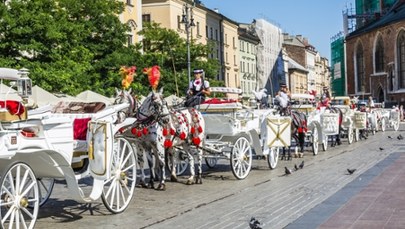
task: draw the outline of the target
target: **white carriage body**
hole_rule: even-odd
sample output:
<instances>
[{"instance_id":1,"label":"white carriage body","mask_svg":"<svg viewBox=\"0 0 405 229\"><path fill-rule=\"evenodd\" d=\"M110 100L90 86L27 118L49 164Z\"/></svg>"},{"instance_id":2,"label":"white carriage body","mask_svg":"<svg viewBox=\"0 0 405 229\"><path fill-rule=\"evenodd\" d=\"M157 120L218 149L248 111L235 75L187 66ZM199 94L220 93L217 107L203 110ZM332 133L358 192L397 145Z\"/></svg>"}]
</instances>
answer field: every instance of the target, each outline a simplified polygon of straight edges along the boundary
<instances>
[{"instance_id":1,"label":"white carriage body","mask_svg":"<svg viewBox=\"0 0 405 229\"><path fill-rule=\"evenodd\" d=\"M322 130L325 135L337 135L339 132L339 114L337 113L333 113L325 112L321 114L321 120Z\"/></svg>"},{"instance_id":2,"label":"white carriage body","mask_svg":"<svg viewBox=\"0 0 405 229\"><path fill-rule=\"evenodd\" d=\"M354 114L354 125L356 129L366 129L367 127L367 114L366 112L362 112L356 111Z\"/></svg>"},{"instance_id":3,"label":"white carriage body","mask_svg":"<svg viewBox=\"0 0 405 229\"><path fill-rule=\"evenodd\" d=\"M270 147L287 147L291 145L291 121L292 121L291 117L285 117L269 116L266 121L267 125L267 140L266 144Z\"/></svg>"}]
</instances>

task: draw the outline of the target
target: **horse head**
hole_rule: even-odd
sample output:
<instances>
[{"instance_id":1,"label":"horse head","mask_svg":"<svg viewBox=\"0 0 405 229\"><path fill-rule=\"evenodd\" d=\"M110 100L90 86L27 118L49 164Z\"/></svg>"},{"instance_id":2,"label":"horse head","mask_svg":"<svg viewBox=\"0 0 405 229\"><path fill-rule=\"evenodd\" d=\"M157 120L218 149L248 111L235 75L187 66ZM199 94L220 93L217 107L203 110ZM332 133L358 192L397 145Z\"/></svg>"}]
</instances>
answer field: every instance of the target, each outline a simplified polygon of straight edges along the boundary
<instances>
[{"instance_id":1,"label":"horse head","mask_svg":"<svg viewBox=\"0 0 405 229\"><path fill-rule=\"evenodd\" d=\"M169 110L166 102L163 98L163 89L160 89L159 92L151 91L149 94L140 106L136 114L137 119L141 121L146 120L151 120L149 121L155 120L155 121L159 118L166 116L169 114Z\"/></svg>"},{"instance_id":2,"label":"horse head","mask_svg":"<svg viewBox=\"0 0 405 229\"><path fill-rule=\"evenodd\" d=\"M125 112L127 116L133 116L135 112L136 108L136 102L133 96L132 95L132 91L131 87L129 90L125 90L117 89L116 87L116 93L114 101L114 105L120 104L127 103L130 105L128 109Z\"/></svg>"}]
</instances>

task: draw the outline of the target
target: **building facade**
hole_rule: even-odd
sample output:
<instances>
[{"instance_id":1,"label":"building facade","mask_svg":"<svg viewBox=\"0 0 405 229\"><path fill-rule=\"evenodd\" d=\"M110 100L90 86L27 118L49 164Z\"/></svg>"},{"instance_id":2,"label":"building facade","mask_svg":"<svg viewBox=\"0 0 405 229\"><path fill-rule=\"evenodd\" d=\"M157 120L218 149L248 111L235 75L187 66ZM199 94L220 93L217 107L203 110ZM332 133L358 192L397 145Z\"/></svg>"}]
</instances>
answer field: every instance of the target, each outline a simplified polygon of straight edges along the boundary
<instances>
[{"instance_id":1,"label":"building facade","mask_svg":"<svg viewBox=\"0 0 405 229\"><path fill-rule=\"evenodd\" d=\"M346 38L347 53L346 51L347 67L348 89L349 95L358 96L362 99L367 99L370 95L379 102L384 102L390 104L405 104L405 1L398 1L389 12L377 20L375 20L349 34Z\"/></svg>"},{"instance_id":2,"label":"building facade","mask_svg":"<svg viewBox=\"0 0 405 229\"><path fill-rule=\"evenodd\" d=\"M252 91L255 91L257 87L257 70L256 72L257 64L257 48L260 41L251 25L252 24L240 24L238 29L239 39L239 50L240 64L239 62L240 70L240 75L242 94L243 98L250 98L252 94Z\"/></svg>"},{"instance_id":3,"label":"building facade","mask_svg":"<svg viewBox=\"0 0 405 229\"><path fill-rule=\"evenodd\" d=\"M131 29L131 30L127 35L128 38L127 43L129 45L133 45L142 41L142 37L137 34L142 30L142 1L140 0L121 0L125 3L125 8L123 13L119 15L119 18L122 23L124 23L128 24Z\"/></svg>"}]
</instances>

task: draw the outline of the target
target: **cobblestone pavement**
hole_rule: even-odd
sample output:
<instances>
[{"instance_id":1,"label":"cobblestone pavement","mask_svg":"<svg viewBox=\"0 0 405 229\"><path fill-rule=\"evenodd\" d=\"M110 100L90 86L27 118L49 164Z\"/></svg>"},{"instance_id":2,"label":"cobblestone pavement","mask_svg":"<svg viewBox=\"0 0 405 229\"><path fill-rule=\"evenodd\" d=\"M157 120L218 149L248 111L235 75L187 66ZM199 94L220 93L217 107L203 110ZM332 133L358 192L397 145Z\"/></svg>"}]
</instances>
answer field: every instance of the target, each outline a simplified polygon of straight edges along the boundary
<instances>
[{"instance_id":1,"label":"cobblestone pavement","mask_svg":"<svg viewBox=\"0 0 405 229\"><path fill-rule=\"evenodd\" d=\"M262 228L275 228L294 227L308 214L341 190L352 181L361 179L364 173L394 153L405 152L405 140L399 140L395 138L404 129L402 124L400 130L396 132L390 130L379 132L369 138L349 145L345 140L341 146L330 148L325 152L320 151L315 157L307 150L303 159L294 159L290 161L280 161L276 169L270 171L265 160L253 160L253 168L246 180L237 180L233 177L228 161L222 161L213 169L204 168L203 185L185 186L186 177L181 177L179 183L167 182L167 191L158 191L147 189L137 188L132 202L126 211L120 214L114 215L108 212L101 202L92 204L81 204L69 199L69 193L62 181L57 183L50 199L40 210L37 228L53 228L62 227L66 229L86 226L86 228L194 228L249 228L249 219L254 216L261 224ZM307 228L315 228L335 212L343 203L334 208L326 208L321 220L312 224L306 224ZM288 176L284 176L284 166L291 168L305 160L305 167ZM357 168L356 172L352 175L347 174L347 168ZM390 134L395 139L387 139ZM87 189L85 182L82 188ZM313 216L312 220L320 217ZM383 146L384 150L378 148Z\"/></svg>"}]
</instances>

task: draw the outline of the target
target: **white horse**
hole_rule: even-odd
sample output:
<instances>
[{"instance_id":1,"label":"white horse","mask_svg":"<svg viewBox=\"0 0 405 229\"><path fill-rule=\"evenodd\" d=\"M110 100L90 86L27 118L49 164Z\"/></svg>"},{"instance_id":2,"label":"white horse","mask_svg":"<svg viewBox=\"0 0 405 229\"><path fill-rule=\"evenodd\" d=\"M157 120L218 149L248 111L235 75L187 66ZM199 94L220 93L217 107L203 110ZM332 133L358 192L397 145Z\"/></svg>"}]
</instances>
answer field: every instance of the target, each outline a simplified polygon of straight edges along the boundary
<instances>
[{"instance_id":1,"label":"white horse","mask_svg":"<svg viewBox=\"0 0 405 229\"><path fill-rule=\"evenodd\" d=\"M174 150L180 147L187 153L190 164L190 173L191 175L188 179L186 184L202 184L202 156L203 152L201 148L205 137L205 122L200 112L194 108L182 108L182 109L170 111L170 122L166 124L165 129L168 130L164 133L166 138L166 146L172 162L171 175L171 180L177 181L175 164ZM194 156L195 152L198 158L198 173L195 177Z\"/></svg>"}]
</instances>

